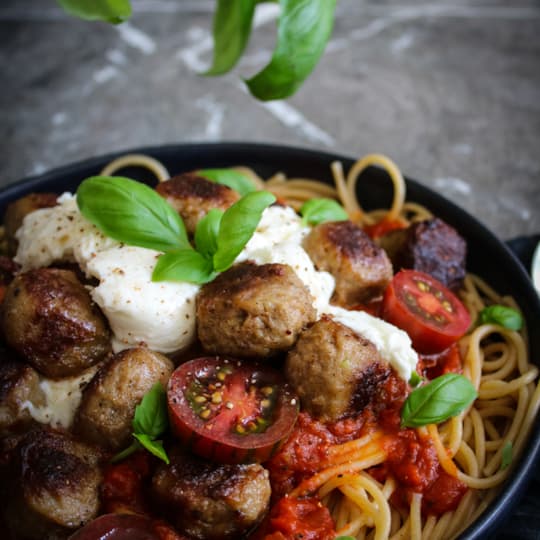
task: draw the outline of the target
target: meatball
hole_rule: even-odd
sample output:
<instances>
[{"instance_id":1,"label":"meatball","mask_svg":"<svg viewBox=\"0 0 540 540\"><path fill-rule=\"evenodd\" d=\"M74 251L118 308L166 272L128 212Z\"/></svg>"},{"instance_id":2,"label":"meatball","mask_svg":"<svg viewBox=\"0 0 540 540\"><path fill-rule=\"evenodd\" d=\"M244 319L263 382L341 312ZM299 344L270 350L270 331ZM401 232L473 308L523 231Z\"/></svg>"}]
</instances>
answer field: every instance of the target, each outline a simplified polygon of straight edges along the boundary
<instances>
[{"instance_id":1,"label":"meatball","mask_svg":"<svg viewBox=\"0 0 540 540\"><path fill-rule=\"evenodd\" d=\"M15 236L16 232L22 224L25 216L30 213L36 210L56 206L58 195L51 193L31 193L9 204L4 215L4 222L8 251L11 256L17 252L18 242Z\"/></svg>"},{"instance_id":2,"label":"meatball","mask_svg":"<svg viewBox=\"0 0 540 540\"><path fill-rule=\"evenodd\" d=\"M403 268L416 270L429 274L453 291L458 290L461 286L466 273L466 242L455 229L439 218L434 218L411 224L408 228L390 232L380 238L379 243L387 252L393 263L396 271Z\"/></svg>"},{"instance_id":3,"label":"meatball","mask_svg":"<svg viewBox=\"0 0 540 540\"><path fill-rule=\"evenodd\" d=\"M197 324L198 336L206 351L239 357L253 357L264 358L289 349L293 346L302 330L315 320L316 314L312 298L307 288L288 265L274 264L256 265L250 262L246 262L234 266L203 287L197 296Z\"/></svg>"},{"instance_id":4,"label":"meatball","mask_svg":"<svg viewBox=\"0 0 540 540\"><path fill-rule=\"evenodd\" d=\"M198 221L206 215L210 209L215 208L225 210L238 200L240 196L237 192L224 185L213 182L192 172L175 176L169 180L161 183L156 187L156 191L163 197L176 209L183 219L187 230L192 235L195 231Z\"/></svg>"},{"instance_id":5,"label":"meatball","mask_svg":"<svg viewBox=\"0 0 540 540\"><path fill-rule=\"evenodd\" d=\"M241 538L261 520L267 510L271 493L268 471L258 464L226 465L214 464L177 452L170 452L171 465L161 464L154 474L152 481L152 493L156 502L171 522L182 532L194 538L202 540L224 540Z\"/></svg>"},{"instance_id":6,"label":"meatball","mask_svg":"<svg viewBox=\"0 0 540 540\"><path fill-rule=\"evenodd\" d=\"M43 405L45 396L39 385L39 377L36 371L32 367L27 364L15 361L8 361L0 364L0 435L4 435L13 429L26 426L31 422L31 416L27 409L22 408L23 402L30 402L36 406Z\"/></svg>"},{"instance_id":7,"label":"meatball","mask_svg":"<svg viewBox=\"0 0 540 540\"><path fill-rule=\"evenodd\" d=\"M51 268L42 268L19 274L7 288L0 316L1 325L7 343L43 375L52 378L59 378L73 376L102 360L110 350L110 332L103 316L92 300L88 291L71 271Z\"/></svg>"},{"instance_id":8,"label":"meatball","mask_svg":"<svg viewBox=\"0 0 540 540\"><path fill-rule=\"evenodd\" d=\"M3 506L4 518L11 533L17 538L40 540L46 538L65 538L69 533L95 517L99 508L99 486L102 480L101 463L103 456L97 449L79 442L65 434L49 430L33 430L22 438L14 452L7 480L7 496Z\"/></svg>"},{"instance_id":9,"label":"meatball","mask_svg":"<svg viewBox=\"0 0 540 540\"><path fill-rule=\"evenodd\" d=\"M325 316L314 324L301 335L295 347L289 353L286 360L285 371L286 378L299 395L302 405L309 413L323 421L335 421L362 409L372 401L380 386L390 374L390 367L381 357L373 343L354 332L352 329Z\"/></svg>"},{"instance_id":10,"label":"meatball","mask_svg":"<svg viewBox=\"0 0 540 540\"><path fill-rule=\"evenodd\" d=\"M328 222L315 226L304 241L304 247L318 269L330 272L336 280L336 285L332 302L346 307L350 307L360 303L365 303L381 295L393 276L392 265L384 250L376 245L362 229L350 221L339 221L337 222Z\"/></svg>"},{"instance_id":11,"label":"meatball","mask_svg":"<svg viewBox=\"0 0 540 540\"><path fill-rule=\"evenodd\" d=\"M163 355L145 348L135 348L122 351L101 367L89 384L84 389L82 399L74 421L75 431L86 441L98 444L115 451L129 444L132 431L132 425L135 409L145 395L158 380L165 388L174 368L173 363Z\"/></svg>"}]
</instances>

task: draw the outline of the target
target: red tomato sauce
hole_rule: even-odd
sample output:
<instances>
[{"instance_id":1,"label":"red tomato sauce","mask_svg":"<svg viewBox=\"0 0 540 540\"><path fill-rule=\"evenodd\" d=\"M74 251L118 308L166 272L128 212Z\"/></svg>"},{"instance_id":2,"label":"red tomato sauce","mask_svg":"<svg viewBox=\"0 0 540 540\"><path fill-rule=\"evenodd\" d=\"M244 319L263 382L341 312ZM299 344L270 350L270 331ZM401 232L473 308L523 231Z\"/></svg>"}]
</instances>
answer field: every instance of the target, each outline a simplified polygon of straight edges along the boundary
<instances>
[{"instance_id":1,"label":"red tomato sauce","mask_svg":"<svg viewBox=\"0 0 540 540\"><path fill-rule=\"evenodd\" d=\"M418 373L431 380L439 376L449 373L462 373L462 360L458 344L456 343L449 347L449 348L438 354L432 355L420 355L420 359L417 368Z\"/></svg>"},{"instance_id":2,"label":"red tomato sauce","mask_svg":"<svg viewBox=\"0 0 540 540\"><path fill-rule=\"evenodd\" d=\"M400 413L409 390L407 384L396 375L391 375L387 380L381 393L373 403L358 415L335 423L324 424L312 418L305 412L300 413L295 429L280 451L265 465L269 470L274 495L281 499L303 481L320 470L320 462L327 458L329 446L361 437L376 428L385 432L381 443L388 456L386 462L370 470L371 474L382 483L390 475L397 481L397 487L392 497L392 504L407 510L413 493L422 493L424 514L440 515L449 510L455 509L467 489L466 485L446 473L440 466L436 451L429 437L422 437L417 430L400 427ZM457 347L452 347L444 355L440 355L438 369L452 371L460 369L461 361ZM271 540L277 540L283 537L277 536ZM423 369L424 365L418 364Z\"/></svg>"},{"instance_id":3,"label":"red tomato sauce","mask_svg":"<svg viewBox=\"0 0 540 540\"><path fill-rule=\"evenodd\" d=\"M372 225L368 225L363 227L364 231L373 239L376 239L394 230L397 230L407 228L408 224L401 220L394 220L382 219L382 220Z\"/></svg>"}]
</instances>

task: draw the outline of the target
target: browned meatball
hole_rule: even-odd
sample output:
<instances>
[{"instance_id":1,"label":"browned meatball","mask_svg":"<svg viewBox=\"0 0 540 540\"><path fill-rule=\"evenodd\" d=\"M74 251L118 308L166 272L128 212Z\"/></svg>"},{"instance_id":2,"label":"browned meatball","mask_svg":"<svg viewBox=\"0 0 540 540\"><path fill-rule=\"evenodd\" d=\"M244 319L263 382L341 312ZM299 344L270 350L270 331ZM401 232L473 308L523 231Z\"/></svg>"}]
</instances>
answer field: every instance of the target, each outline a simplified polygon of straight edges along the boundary
<instances>
[{"instance_id":1,"label":"browned meatball","mask_svg":"<svg viewBox=\"0 0 540 540\"><path fill-rule=\"evenodd\" d=\"M152 492L157 505L177 528L191 537L202 540L224 540L241 538L260 521L268 507L271 491L268 473L260 464L226 465L214 464L176 452L172 453L170 465L161 464L153 476L152 485Z\"/></svg>"},{"instance_id":2,"label":"browned meatball","mask_svg":"<svg viewBox=\"0 0 540 540\"><path fill-rule=\"evenodd\" d=\"M71 271L51 268L42 268L19 274L7 288L1 312L1 323L6 342L41 373L50 378L61 378L75 375L103 359L110 349L110 332L103 316L97 307L92 301L88 291Z\"/></svg>"},{"instance_id":3,"label":"browned meatball","mask_svg":"<svg viewBox=\"0 0 540 540\"><path fill-rule=\"evenodd\" d=\"M102 480L100 464L102 459L101 453L93 447L79 442L65 434L48 430L36 430L28 433L20 442L14 453L7 481L7 497L3 506L4 516L10 531L17 538L31 539L64 538L71 532L95 517L99 508L99 486Z\"/></svg>"},{"instance_id":4,"label":"browned meatball","mask_svg":"<svg viewBox=\"0 0 540 540\"><path fill-rule=\"evenodd\" d=\"M183 219L187 230L190 234L194 233L198 221L206 215L210 209L214 208L225 210L240 198L237 192L224 185L216 183L199 176L195 173L186 173L175 176L167 181L160 183L155 190L163 197L176 209Z\"/></svg>"},{"instance_id":5,"label":"browned meatball","mask_svg":"<svg viewBox=\"0 0 540 540\"><path fill-rule=\"evenodd\" d=\"M460 288L466 273L466 242L455 229L439 218L434 218L411 224L407 229L393 231L381 237L378 242L387 252L393 263L396 271L403 268L416 270L429 274L449 288L454 291Z\"/></svg>"},{"instance_id":6,"label":"browned meatball","mask_svg":"<svg viewBox=\"0 0 540 540\"><path fill-rule=\"evenodd\" d=\"M39 377L36 371L29 365L21 362L13 361L0 363L0 435L4 435L14 428L26 426L32 420L28 410L22 408L23 403L27 401L36 406L44 404L44 396L43 392L39 386Z\"/></svg>"},{"instance_id":7,"label":"browned meatball","mask_svg":"<svg viewBox=\"0 0 540 540\"><path fill-rule=\"evenodd\" d=\"M346 307L350 307L360 303L365 303L381 295L393 276L392 264L383 249L377 246L361 228L349 221L328 222L315 226L304 241L304 247L318 269L327 271L333 275L336 281L336 285L332 302Z\"/></svg>"},{"instance_id":8,"label":"browned meatball","mask_svg":"<svg viewBox=\"0 0 540 540\"><path fill-rule=\"evenodd\" d=\"M8 252L12 255L16 254L18 243L15 234L18 229L21 225L26 215L36 210L56 206L58 195L51 193L31 193L9 204L4 215L4 221L5 231L8 248Z\"/></svg>"},{"instance_id":9,"label":"browned meatball","mask_svg":"<svg viewBox=\"0 0 540 540\"><path fill-rule=\"evenodd\" d=\"M128 445L130 441L132 430L132 421L136 407L156 382L160 381L165 388L174 368L173 363L163 355L145 348L135 348L122 351L101 367L97 373L84 390L81 402L74 421L74 430L85 440L116 450Z\"/></svg>"},{"instance_id":10,"label":"browned meatball","mask_svg":"<svg viewBox=\"0 0 540 540\"><path fill-rule=\"evenodd\" d=\"M278 264L257 265L247 262L234 266L203 287L197 298L197 318L198 336L204 348L208 351L240 357L255 357L264 358L289 349L293 346L300 332L317 317L313 304L313 300L307 288L288 265Z\"/></svg>"},{"instance_id":11,"label":"browned meatball","mask_svg":"<svg viewBox=\"0 0 540 540\"><path fill-rule=\"evenodd\" d=\"M288 354L285 367L286 378L299 395L303 408L323 421L335 421L363 408L370 402L378 390L379 386L390 375L390 367L380 356L374 344L356 333L350 328L327 317L323 317L301 335L295 347Z\"/></svg>"}]
</instances>

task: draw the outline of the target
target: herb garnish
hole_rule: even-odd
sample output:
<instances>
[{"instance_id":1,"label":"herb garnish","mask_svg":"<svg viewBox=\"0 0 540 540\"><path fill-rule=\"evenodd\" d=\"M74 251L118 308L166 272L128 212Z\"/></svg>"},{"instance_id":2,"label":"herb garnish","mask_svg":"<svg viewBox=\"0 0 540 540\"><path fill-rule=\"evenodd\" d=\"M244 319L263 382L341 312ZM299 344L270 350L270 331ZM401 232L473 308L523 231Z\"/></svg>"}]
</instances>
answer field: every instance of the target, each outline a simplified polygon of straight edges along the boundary
<instances>
[{"instance_id":1,"label":"herb garnish","mask_svg":"<svg viewBox=\"0 0 540 540\"><path fill-rule=\"evenodd\" d=\"M479 324L497 324L511 330L519 331L523 325L523 319L521 314L514 308L502 305L492 305L484 308L479 314L478 320Z\"/></svg>"},{"instance_id":2,"label":"herb garnish","mask_svg":"<svg viewBox=\"0 0 540 540\"><path fill-rule=\"evenodd\" d=\"M169 459L163 447L162 441L157 439L166 432L168 428L167 399L166 393L161 383L157 382L144 396L140 404L136 407L134 418L132 422L134 442L127 448L113 457L112 461L115 462L121 461L139 449L144 448L169 465Z\"/></svg>"},{"instance_id":3,"label":"herb garnish","mask_svg":"<svg viewBox=\"0 0 540 540\"><path fill-rule=\"evenodd\" d=\"M248 193L225 211L214 209L199 221L195 233L195 249L189 242L183 221L176 211L150 187L130 179L121 177L98 177L89 178L82 182L77 191L77 203L82 214L108 236L125 244L162 251L152 274L152 281L183 281L200 284L210 281L219 273L229 268L252 236L265 209L276 200L274 195L265 191L256 191Z\"/></svg>"},{"instance_id":4,"label":"herb garnish","mask_svg":"<svg viewBox=\"0 0 540 540\"><path fill-rule=\"evenodd\" d=\"M302 216L302 221L304 224L315 225L330 221L343 221L348 219L348 215L344 208L335 200L327 198L314 198L305 202L300 209L300 213Z\"/></svg>"},{"instance_id":5,"label":"herb garnish","mask_svg":"<svg viewBox=\"0 0 540 540\"><path fill-rule=\"evenodd\" d=\"M477 393L471 382L465 376L453 373L449 373L434 379L427 384L416 388L407 398L401 411L401 423L403 427L418 427L442 422L458 414L470 405L477 398Z\"/></svg>"},{"instance_id":6,"label":"herb garnish","mask_svg":"<svg viewBox=\"0 0 540 540\"><path fill-rule=\"evenodd\" d=\"M209 180L226 186L236 191L241 195L245 195L256 190L255 185L247 175L233 169L223 169L212 168L208 169L204 169L197 171L197 174Z\"/></svg>"}]
</instances>

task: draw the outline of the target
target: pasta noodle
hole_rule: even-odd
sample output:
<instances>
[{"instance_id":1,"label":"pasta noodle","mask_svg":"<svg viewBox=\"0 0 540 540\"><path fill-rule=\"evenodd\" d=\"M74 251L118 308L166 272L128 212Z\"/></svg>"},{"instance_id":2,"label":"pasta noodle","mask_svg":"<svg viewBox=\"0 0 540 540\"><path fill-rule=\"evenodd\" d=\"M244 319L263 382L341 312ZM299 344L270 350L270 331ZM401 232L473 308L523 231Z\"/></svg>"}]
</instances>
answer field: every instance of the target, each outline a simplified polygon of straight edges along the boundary
<instances>
[{"instance_id":1,"label":"pasta noodle","mask_svg":"<svg viewBox=\"0 0 540 540\"><path fill-rule=\"evenodd\" d=\"M384 462L387 458L383 431L375 431L353 441L330 447L326 459L321 461L317 472L299 484L289 495L295 497L316 493L331 511L339 535L350 535L358 539L424 539L453 538L466 528L487 506L513 468L503 463L504 449L511 449L513 456L520 455L540 405L540 390L537 384L538 368L528 360L526 330L517 332L491 324L482 324L461 339L459 346L463 360L463 372L478 391L478 398L469 410L439 426L433 425L418 429L419 436L430 438L435 447L440 464L448 474L464 482L469 489L462 498L457 508L438 517L422 514L422 494L412 494L407 512L395 507L391 500L397 486L391 476L382 483L370 474L371 468ZM364 227L383 220L409 222L431 217L429 210L418 204L405 201L405 183L397 166L385 156L371 154L356 162L346 175L340 162L331 163L335 186L304 178L288 178L280 172L267 180L262 179L251 169L244 167L235 168L251 178L259 189L266 189L298 209L303 202L314 197L330 197L338 200L346 210L351 220ZM389 174L393 187L393 198L389 209L365 211L357 200L356 192L362 170L371 165L382 166ZM460 295L474 322L482 308L491 304L500 304L516 307L512 299L500 295L478 276L468 274ZM130 155L113 161L101 173L110 174L122 167L141 165L151 170L160 182L169 177L166 169L155 160L146 156Z\"/></svg>"}]
</instances>

